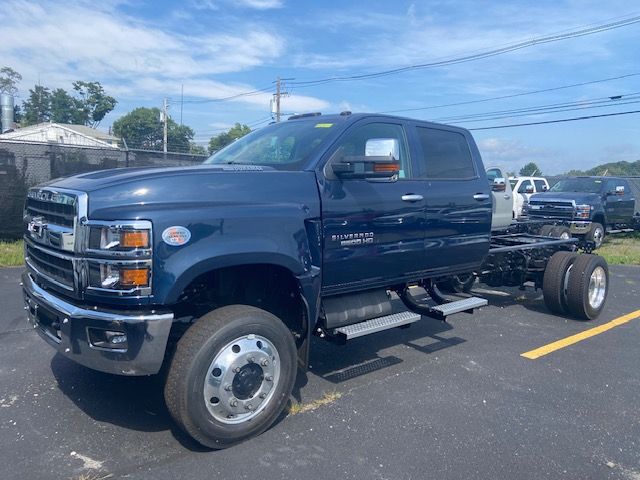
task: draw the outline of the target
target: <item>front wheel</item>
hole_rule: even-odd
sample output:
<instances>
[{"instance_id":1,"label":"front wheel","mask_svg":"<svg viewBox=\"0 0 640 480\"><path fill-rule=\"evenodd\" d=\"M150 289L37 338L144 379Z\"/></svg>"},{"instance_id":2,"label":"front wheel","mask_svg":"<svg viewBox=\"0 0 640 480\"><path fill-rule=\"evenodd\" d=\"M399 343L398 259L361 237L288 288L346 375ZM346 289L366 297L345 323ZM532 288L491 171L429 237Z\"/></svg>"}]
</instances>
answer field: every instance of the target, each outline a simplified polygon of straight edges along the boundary
<instances>
[{"instance_id":1,"label":"front wheel","mask_svg":"<svg viewBox=\"0 0 640 480\"><path fill-rule=\"evenodd\" d=\"M587 233L585 237L586 240L591 241L595 244L595 248L599 248L602 244L605 236L605 230L602 224L596 222L592 222L590 229Z\"/></svg>"},{"instance_id":2,"label":"front wheel","mask_svg":"<svg viewBox=\"0 0 640 480\"><path fill-rule=\"evenodd\" d=\"M289 329L274 315L254 307L242 305L232 305L215 310L200 318L184 335L180 340L170 366L165 389L165 397L168 409L179 426L202 445L218 449L225 448L262 433L272 424L287 404L297 373L295 342Z\"/></svg>"}]
</instances>

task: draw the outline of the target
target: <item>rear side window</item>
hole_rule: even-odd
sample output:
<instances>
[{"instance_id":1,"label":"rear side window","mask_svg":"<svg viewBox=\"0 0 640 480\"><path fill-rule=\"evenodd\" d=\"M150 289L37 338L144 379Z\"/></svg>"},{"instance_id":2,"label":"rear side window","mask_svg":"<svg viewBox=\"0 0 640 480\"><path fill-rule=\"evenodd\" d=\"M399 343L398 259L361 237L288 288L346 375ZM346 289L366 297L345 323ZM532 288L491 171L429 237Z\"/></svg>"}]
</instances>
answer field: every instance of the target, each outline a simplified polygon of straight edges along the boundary
<instances>
[{"instance_id":1,"label":"rear side window","mask_svg":"<svg viewBox=\"0 0 640 480\"><path fill-rule=\"evenodd\" d=\"M535 188L536 192L543 192L547 190L547 186L545 182L542 180L534 180Z\"/></svg>"},{"instance_id":2,"label":"rear side window","mask_svg":"<svg viewBox=\"0 0 640 480\"><path fill-rule=\"evenodd\" d=\"M472 158L466 138L461 134L457 132L421 127L415 127L424 157L421 161L423 162L424 177L432 179L455 179L474 178L476 174Z\"/></svg>"},{"instance_id":3,"label":"rear side window","mask_svg":"<svg viewBox=\"0 0 640 480\"><path fill-rule=\"evenodd\" d=\"M526 180L522 182L518 189L518 193L526 193L526 188L530 186L533 186L530 180Z\"/></svg>"}]
</instances>

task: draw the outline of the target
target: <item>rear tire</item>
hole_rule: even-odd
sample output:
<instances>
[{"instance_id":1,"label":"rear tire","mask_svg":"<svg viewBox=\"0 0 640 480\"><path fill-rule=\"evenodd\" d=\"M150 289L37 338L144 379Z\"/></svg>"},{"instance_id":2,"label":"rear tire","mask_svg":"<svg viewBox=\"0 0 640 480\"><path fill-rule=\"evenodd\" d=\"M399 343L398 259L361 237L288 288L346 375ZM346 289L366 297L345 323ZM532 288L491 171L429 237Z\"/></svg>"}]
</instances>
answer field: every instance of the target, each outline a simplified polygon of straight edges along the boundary
<instances>
[{"instance_id":1,"label":"rear tire","mask_svg":"<svg viewBox=\"0 0 640 480\"><path fill-rule=\"evenodd\" d=\"M605 234L605 230L602 224L593 222L589 231L585 236L585 240L589 241L594 242L596 249L600 247L604 240Z\"/></svg>"},{"instance_id":2,"label":"rear tire","mask_svg":"<svg viewBox=\"0 0 640 480\"><path fill-rule=\"evenodd\" d=\"M287 404L297 374L296 347L292 334L283 322L269 312L245 305L232 305L215 310L200 318L184 335L180 340L170 366L165 387L165 400L172 417L181 428L202 445L216 449L226 448L263 432L274 422Z\"/></svg>"},{"instance_id":3,"label":"rear tire","mask_svg":"<svg viewBox=\"0 0 640 480\"><path fill-rule=\"evenodd\" d=\"M540 229L539 234L537 235L546 237L550 236L551 232L555 227L552 225L543 225Z\"/></svg>"},{"instance_id":4,"label":"rear tire","mask_svg":"<svg viewBox=\"0 0 640 480\"><path fill-rule=\"evenodd\" d=\"M555 238L562 239L568 239L572 238L571 232L569 228L564 226L554 226L550 232L550 236Z\"/></svg>"},{"instance_id":5,"label":"rear tire","mask_svg":"<svg viewBox=\"0 0 640 480\"><path fill-rule=\"evenodd\" d=\"M549 261L544 272L543 283L543 296L545 304L552 313L563 315L569 313L569 308L567 298L567 277L573 264L578 256L577 254L570 252L555 252Z\"/></svg>"},{"instance_id":6,"label":"rear tire","mask_svg":"<svg viewBox=\"0 0 640 480\"><path fill-rule=\"evenodd\" d=\"M437 282L438 288L443 291L453 293L469 293L474 284L476 279L475 275L471 274L463 274L461 275L456 275Z\"/></svg>"},{"instance_id":7,"label":"rear tire","mask_svg":"<svg viewBox=\"0 0 640 480\"><path fill-rule=\"evenodd\" d=\"M608 268L607 262L601 257L597 255L584 254L578 256L573 265L567 288L567 301L571 314L581 319L588 320L596 318L603 310L608 292L609 281Z\"/></svg>"}]
</instances>

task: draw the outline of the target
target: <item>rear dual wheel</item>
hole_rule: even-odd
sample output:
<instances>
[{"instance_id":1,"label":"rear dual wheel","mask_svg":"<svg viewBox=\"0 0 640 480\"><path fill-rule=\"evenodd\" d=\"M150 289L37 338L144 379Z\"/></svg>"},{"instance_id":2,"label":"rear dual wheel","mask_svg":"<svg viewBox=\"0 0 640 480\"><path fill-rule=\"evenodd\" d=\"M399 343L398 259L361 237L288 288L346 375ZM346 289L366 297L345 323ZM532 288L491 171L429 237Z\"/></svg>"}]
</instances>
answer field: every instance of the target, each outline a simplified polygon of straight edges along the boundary
<instances>
[{"instance_id":1,"label":"rear dual wheel","mask_svg":"<svg viewBox=\"0 0 640 480\"><path fill-rule=\"evenodd\" d=\"M603 310L608 290L608 267L606 262L601 256L585 254L580 255L570 252L556 252L549 261L545 270L543 281L543 292L545 304L550 311L557 314L569 314L581 319L588 320L596 318Z\"/></svg>"},{"instance_id":2,"label":"rear dual wheel","mask_svg":"<svg viewBox=\"0 0 640 480\"><path fill-rule=\"evenodd\" d=\"M165 388L165 398L167 406L176 423L199 443L208 447L219 449L228 447L261 433L273 423L287 404L297 374L296 347L292 334L282 321L270 313L251 306L233 305L215 310L202 317L188 330L180 340L170 366Z\"/></svg>"}]
</instances>

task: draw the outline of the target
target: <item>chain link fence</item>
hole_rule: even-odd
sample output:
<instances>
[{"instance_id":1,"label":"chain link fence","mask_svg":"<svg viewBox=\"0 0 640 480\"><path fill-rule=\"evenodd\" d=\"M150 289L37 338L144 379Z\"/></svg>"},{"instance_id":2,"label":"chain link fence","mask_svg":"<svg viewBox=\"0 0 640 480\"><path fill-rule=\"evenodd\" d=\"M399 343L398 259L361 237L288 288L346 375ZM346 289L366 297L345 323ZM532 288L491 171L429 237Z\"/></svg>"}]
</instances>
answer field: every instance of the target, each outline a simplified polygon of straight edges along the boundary
<instances>
[{"instance_id":1,"label":"chain link fence","mask_svg":"<svg viewBox=\"0 0 640 480\"><path fill-rule=\"evenodd\" d=\"M156 151L112 148L94 148L55 144L7 141L0 141L0 239L16 239L22 235L22 215L26 192L29 187L43 183L56 178L103 169L130 167L159 167L196 165L202 162L206 156L183 153L165 153Z\"/></svg>"}]
</instances>

